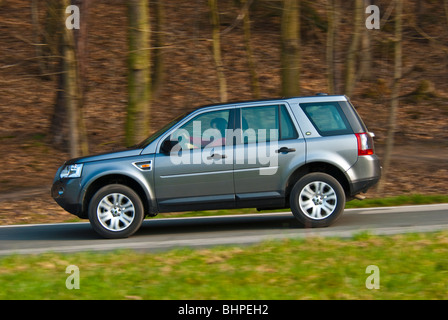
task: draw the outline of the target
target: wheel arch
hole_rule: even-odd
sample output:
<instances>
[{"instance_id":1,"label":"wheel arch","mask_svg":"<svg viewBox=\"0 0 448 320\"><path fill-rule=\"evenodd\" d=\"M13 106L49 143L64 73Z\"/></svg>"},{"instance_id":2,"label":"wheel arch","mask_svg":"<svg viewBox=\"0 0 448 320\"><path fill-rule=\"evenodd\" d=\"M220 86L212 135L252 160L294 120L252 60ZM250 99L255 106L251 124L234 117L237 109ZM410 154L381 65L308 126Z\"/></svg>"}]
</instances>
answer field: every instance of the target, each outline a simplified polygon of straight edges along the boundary
<instances>
[{"instance_id":1,"label":"wheel arch","mask_svg":"<svg viewBox=\"0 0 448 320\"><path fill-rule=\"evenodd\" d=\"M145 215L151 213L150 197L143 186L135 179L129 176L121 174L106 174L108 175L101 176L96 179L88 185L83 197L82 204L82 218L88 218L88 209L89 203L93 196L98 190L107 185L114 184L121 184L127 186L135 191L138 195L142 201L144 208Z\"/></svg>"},{"instance_id":2,"label":"wheel arch","mask_svg":"<svg viewBox=\"0 0 448 320\"><path fill-rule=\"evenodd\" d=\"M328 174L337 180L341 185L344 191L347 198L349 197L350 193L350 186L348 178L342 170L336 166L332 164L325 162L311 162L313 163L308 163L296 169L289 177L286 184L285 191L286 203L290 202L289 201L289 197L292 189L297 181L308 173L319 172Z\"/></svg>"}]
</instances>

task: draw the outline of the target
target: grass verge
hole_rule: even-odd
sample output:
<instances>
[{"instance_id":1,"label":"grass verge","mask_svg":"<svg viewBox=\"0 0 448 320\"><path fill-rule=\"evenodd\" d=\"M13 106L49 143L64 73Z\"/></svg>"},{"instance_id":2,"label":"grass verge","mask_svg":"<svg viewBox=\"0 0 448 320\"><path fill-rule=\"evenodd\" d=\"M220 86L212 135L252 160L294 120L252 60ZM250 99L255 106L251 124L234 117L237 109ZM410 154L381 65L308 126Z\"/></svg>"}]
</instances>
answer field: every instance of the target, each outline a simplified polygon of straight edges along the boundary
<instances>
[{"instance_id":1,"label":"grass verge","mask_svg":"<svg viewBox=\"0 0 448 320\"><path fill-rule=\"evenodd\" d=\"M391 197L379 198L360 200L354 200L346 203L346 208L355 208L378 207L395 206L412 205L435 204L448 203L448 195L426 195L415 194L411 195L404 195Z\"/></svg>"},{"instance_id":2,"label":"grass verge","mask_svg":"<svg viewBox=\"0 0 448 320\"><path fill-rule=\"evenodd\" d=\"M178 249L161 253L139 253L132 251L120 251L109 253L46 254L31 256L9 256L0 258L0 299L271 299L448 299L448 231L433 233L397 235L393 236L374 236L364 232L351 239L323 238L310 237L303 239L266 242L246 247L220 247L209 249ZM67 275L66 268L70 265L76 265L79 269L80 289L67 290L66 285ZM379 272L379 289L365 288L371 274L365 271L369 265L377 265Z\"/></svg>"}]
</instances>

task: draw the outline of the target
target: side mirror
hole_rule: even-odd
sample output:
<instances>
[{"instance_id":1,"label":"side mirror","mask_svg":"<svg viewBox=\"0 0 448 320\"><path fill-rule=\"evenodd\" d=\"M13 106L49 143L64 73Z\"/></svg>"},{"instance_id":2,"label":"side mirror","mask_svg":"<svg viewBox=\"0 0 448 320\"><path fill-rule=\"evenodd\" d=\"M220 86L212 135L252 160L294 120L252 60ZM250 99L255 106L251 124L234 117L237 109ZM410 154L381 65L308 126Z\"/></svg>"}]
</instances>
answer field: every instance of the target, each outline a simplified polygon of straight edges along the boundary
<instances>
[{"instance_id":1,"label":"side mirror","mask_svg":"<svg viewBox=\"0 0 448 320\"><path fill-rule=\"evenodd\" d=\"M165 154L169 154L175 145L178 144L178 141L174 141L170 140L170 137L169 137L163 141L161 146L160 151Z\"/></svg>"}]
</instances>

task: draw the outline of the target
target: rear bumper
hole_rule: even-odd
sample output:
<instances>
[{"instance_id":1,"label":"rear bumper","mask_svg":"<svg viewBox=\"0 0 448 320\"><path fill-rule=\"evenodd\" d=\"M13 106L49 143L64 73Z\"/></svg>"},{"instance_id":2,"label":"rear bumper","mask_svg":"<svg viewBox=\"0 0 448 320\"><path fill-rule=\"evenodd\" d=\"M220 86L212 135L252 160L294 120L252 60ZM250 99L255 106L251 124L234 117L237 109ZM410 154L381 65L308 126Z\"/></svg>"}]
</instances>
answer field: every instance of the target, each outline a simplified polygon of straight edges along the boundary
<instances>
[{"instance_id":1,"label":"rear bumper","mask_svg":"<svg viewBox=\"0 0 448 320\"><path fill-rule=\"evenodd\" d=\"M366 192L370 188L380 181L382 168L379 160L376 155L370 155L368 156L362 156L358 157L358 161L346 172L350 178L350 196L353 196L362 192Z\"/></svg>"},{"instance_id":2,"label":"rear bumper","mask_svg":"<svg viewBox=\"0 0 448 320\"><path fill-rule=\"evenodd\" d=\"M367 190L376 184L377 184L380 178L381 177L379 177L371 179L358 181L351 183L350 188L350 196L354 196L358 194L363 192L367 192Z\"/></svg>"}]
</instances>

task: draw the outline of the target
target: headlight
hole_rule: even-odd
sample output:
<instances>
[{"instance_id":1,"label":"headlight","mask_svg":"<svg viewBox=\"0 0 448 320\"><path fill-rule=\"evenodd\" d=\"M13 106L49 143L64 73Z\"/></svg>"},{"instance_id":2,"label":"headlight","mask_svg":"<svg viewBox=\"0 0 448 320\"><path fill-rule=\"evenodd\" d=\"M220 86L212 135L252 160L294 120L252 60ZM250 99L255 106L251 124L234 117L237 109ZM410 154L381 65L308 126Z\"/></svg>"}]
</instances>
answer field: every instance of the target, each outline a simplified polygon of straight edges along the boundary
<instances>
[{"instance_id":1,"label":"headlight","mask_svg":"<svg viewBox=\"0 0 448 320\"><path fill-rule=\"evenodd\" d=\"M78 178L80 177L82 172L83 164L73 164L69 165L65 165L60 174L60 178Z\"/></svg>"}]
</instances>

